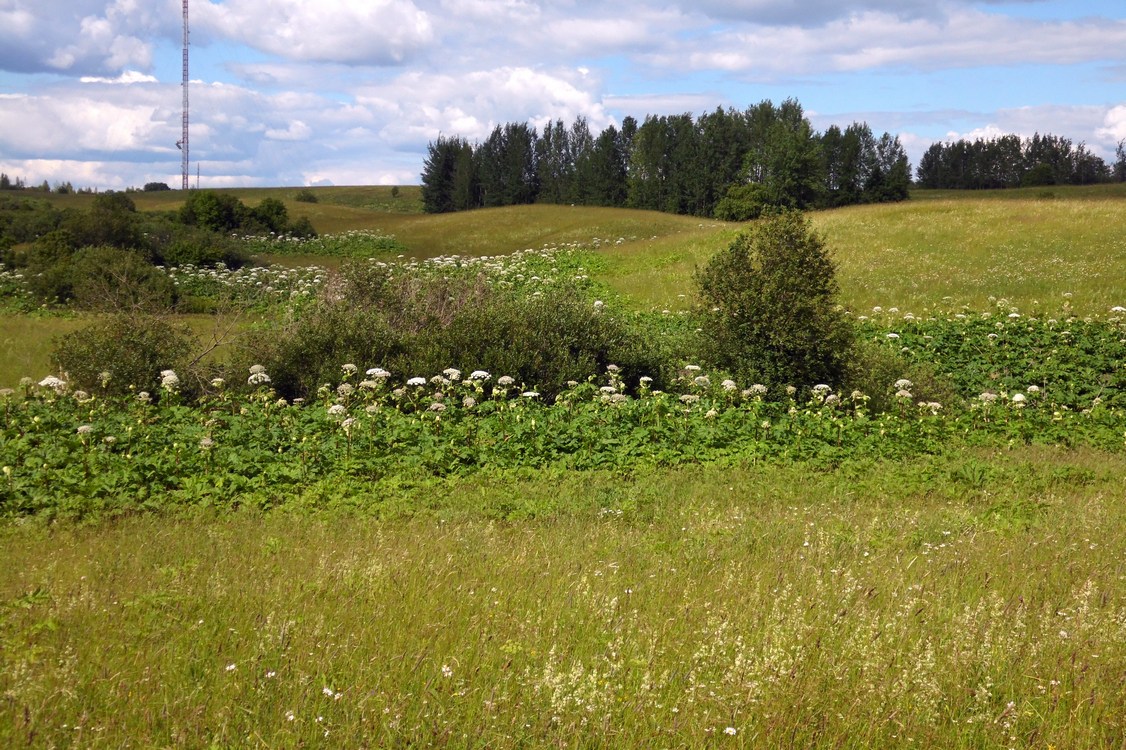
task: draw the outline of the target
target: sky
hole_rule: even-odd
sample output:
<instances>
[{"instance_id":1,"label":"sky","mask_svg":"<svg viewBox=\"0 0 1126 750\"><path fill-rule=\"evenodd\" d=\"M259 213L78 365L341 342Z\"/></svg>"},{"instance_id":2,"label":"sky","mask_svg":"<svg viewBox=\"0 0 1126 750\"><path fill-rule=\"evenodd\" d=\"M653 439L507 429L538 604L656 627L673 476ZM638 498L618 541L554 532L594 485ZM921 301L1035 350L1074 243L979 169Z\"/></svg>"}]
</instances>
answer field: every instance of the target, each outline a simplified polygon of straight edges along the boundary
<instances>
[{"instance_id":1,"label":"sky","mask_svg":"<svg viewBox=\"0 0 1126 750\"><path fill-rule=\"evenodd\" d=\"M1066 136L1112 162L1116 144L1126 137L1126 1L1113 0L595 0L190 0L191 183L200 187L417 184L428 144L442 135L484 140L497 123L587 119L594 133L631 115L694 113L796 97L817 130L858 121L899 136L914 165L932 142L1038 132ZM0 0L0 171L31 184L70 182L76 187L119 189L155 181L181 185L182 0Z\"/></svg>"}]
</instances>

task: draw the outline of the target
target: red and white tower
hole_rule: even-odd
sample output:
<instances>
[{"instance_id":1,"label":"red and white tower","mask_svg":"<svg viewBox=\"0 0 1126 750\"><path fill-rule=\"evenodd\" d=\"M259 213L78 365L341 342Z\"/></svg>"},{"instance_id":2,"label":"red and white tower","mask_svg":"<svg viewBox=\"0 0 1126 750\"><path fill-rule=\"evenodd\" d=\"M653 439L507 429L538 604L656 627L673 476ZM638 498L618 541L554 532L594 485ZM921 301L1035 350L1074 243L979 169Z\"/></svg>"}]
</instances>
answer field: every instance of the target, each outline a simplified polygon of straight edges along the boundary
<instances>
[{"instance_id":1,"label":"red and white tower","mask_svg":"<svg viewBox=\"0 0 1126 750\"><path fill-rule=\"evenodd\" d=\"M176 143L181 151L182 181L182 190L187 191L189 187L190 160L189 155L189 0L183 0L183 54L182 87L183 104L182 115L182 131L181 140Z\"/></svg>"}]
</instances>

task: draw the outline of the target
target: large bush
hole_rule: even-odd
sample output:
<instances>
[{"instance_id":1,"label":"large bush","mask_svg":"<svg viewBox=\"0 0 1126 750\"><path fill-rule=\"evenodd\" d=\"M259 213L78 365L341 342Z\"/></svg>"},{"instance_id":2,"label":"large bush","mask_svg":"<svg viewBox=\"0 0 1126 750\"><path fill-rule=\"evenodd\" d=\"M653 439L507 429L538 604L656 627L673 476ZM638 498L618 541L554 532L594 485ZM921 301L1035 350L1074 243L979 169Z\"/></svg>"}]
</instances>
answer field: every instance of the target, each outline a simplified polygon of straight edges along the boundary
<instances>
[{"instance_id":1,"label":"large bush","mask_svg":"<svg viewBox=\"0 0 1126 750\"><path fill-rule=\"evenodd\" d=\"M90 325L56 340L52 358L59 370L66 373L71 384L86 391L113 394L123 394L135 390L157 394L161 386L163 370L172 370L179 374L182 388L188 388L189 354L193 346L193 339L188 328L174 325L163 317L135 312L123 312L98 320Z\"/></svg>"},{"instance_id":2,"label":"large bush","mask_svg":"<svg viewBox=\"0 0 1126 750\"><path fill-rule=\"evenodd\" d=\"M484 280L471 277L426 277L396 272L370 263L346 264L340 279L311 307L282 323L263 329L251 342L240 364L257 363L265 365L277 390L288 397L307 396L321 384L339 381L341 364L352 363L364 369L377 366L389 370L399 382L413 376L430 376L452 367L467 371L484 369L496 376L507 375L549 397L563 388L568 380L582 380L605 371L608 364L619 365L626 377L659 376L663 367L651 347L630 331L625 322L573 290L555 289L532 295L487 284Z\"/></svg>"},{"instance_id":3,"label":"large bush","mask_svg":"<svg viewBox=\"0 0 1126 750\"><path fill-rule=\"evenodd\" d=\"M819 383L839 385L845 376L852 339L851 328L837 302L838 287L833 263L822 239L800 212L786 212L766 217L738 236L729 248L715 255L696 276L702 305L702 332L711 364L737 375L746 381L774 385L810 386Z\"/></svg>"}]
</instances>

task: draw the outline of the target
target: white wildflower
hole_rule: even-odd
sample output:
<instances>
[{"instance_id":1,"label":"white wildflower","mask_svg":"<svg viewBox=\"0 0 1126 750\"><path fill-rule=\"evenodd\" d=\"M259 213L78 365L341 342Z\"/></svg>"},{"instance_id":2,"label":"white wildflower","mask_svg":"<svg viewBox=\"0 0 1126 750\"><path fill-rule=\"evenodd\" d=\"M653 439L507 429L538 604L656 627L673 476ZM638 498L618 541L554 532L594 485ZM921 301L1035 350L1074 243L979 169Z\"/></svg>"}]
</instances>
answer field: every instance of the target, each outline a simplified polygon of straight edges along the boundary
<instances>
[{"instance_id":1,"label":"white wildflower","mask_svg":"<svg viewBox=\"0 0 1126 750\"><path fill-rule=\"evenodd\" d=\"M424 377L417 376L411 378L407 380L406 384L409 386L413 386L417 387L424 386L428 383Z\"/></svg>"}]
</instances>

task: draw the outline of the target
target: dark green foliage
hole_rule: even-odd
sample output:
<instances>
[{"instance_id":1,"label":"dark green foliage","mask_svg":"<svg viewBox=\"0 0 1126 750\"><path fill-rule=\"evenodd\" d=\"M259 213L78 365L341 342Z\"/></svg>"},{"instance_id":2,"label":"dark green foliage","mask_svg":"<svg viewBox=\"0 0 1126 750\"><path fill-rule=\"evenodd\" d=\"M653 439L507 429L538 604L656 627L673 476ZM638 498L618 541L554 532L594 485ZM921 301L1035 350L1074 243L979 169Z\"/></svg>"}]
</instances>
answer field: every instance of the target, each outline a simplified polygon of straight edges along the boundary
<instances>
[{"instance_id":1,"label":"dark green foliage","mask_svg":"<svg viewBox=\"0 0 1126 750\"><path fill-rule=\"evenodd\" d=\"M244 242L225 234L220 234L201 228L170 222L156 222L146 227L154 254L154 262L167 266L173 266L189 264L200 266L213 266L221 262L232 269L241 267L249 262L249 255Z\"/></svg>"},{"instance_id":2,"label":"dark green foliage","mask_svg":"<svg viewBox=\"0 0 1126 750\"><path fill-rule=\"evenodd\" d=\"M732 372L745 382L759 382L769 386L810 386L821 383L836 387L844 380L852 339L851 329L837 303L835 268L822 239L812 229L807 219L799 212L786 212L765 218L737 237L728 249L717 254L697 276L702 306L702 332L706 341L708 360L718 368Z\"/></svg>"},{"instance_id":3,"label":"dark green foliage","mask_svg":"<svg viewBox=\"0 0 1126 750\"><path fill-rule=\"evenodd\" d=\"M317 195L311 189L303 189L295 195L294 200L298 202L309 203L317 203L318 201Z\"/></svg>"},{"instance_id":4,"label":"dark green foliage","mask_svg":"<svg viewBox=\"0 0 1126 750\"><path fill-rule=\"evenodd\" d=\"M769 205L769 198L766 188L762 185L755 183L734 185L729 188L725 196L718 203L715 210L715 218L726 221L743 222L759 218Z\"/></svg>"},{"instance_id":5,"label":"dark green foliage","mask_svg":"<svg viewBox=\"0 0 1126 750\"><path fill-rule=\"evenodd\" d=\"M150 312L170 310L176 299L175 286L165 273L153 266L136 252L103 246L82 248L70 260L71 285L74 305L83 309L111 312L144 311Z\"/></svg>"},{"instance_id":6,"label":"dark green foliage","mask_svg":"<svg viewBox=\"0 0 1126 750\"><path fill-rule=\"evenodd\" d=\"M910 381L911 402L936 402L947 408L955 406L963 401L950 379L939 374L931 363L904 355L899 349L882 342L878 343L871 340L858 339L853 346L844 386L845 391L859 391L868 398L867 408L876 413L886 412L896 407L896 383L904 379Z\"/></svg>"},{"instance_id":7,"label":"dark green foliage","mask_svg":"<svg viewBox=\"0 0 1126 750\"><path fill-rule=\"evenodd\" d=\"M175 289L168 277L137 252L108 246L88 247L76 251L72 250L69 239L64 232L55 232L37 241L27 256L27 273L30 289L35 297L47 303L71 303L77 307L95 310L150 309L166 309L175 302Z\"/></svg>"},{"instance_id":8,"label":"dark green foliage","mask_svg":"<svg viewBox=\"0 0 1126 750\"><path fill-rule=\"evenodd\" d=\"M127 194L113 191L96 195L89 211L75 213L61 223L61 227L70 233L73 249L89 246L109 246L125 249L137 249L147 247L140 228L141 221L134 204Z\"/></svg>"},{"instance_id":9,"label":"dark green foliage","mask_svg":"<svg viewBox=\"0 0 1126 750\"><path fill-rule=\"evenodd\" d=\"M57 339L52 359L60 370L66 373L72 386L93 393L124 394L134 389L157 393L161 382L161 370L172 369L178 374L185 388L190 387L187 377L193 340L188 328L174 325L162 317L144 313L124 312L101 319L91 325ZM108 380L102 375L109 372Z\"/></svg>"},{"instance_id":10,"label":"dark green foliage","mask_svg":"<svg viewBox=\"0 0 1126 750\"><path fill-rule=\"evenodd\" d=\"M150 182L145 184L142 188L143 192L157 192L170 191L171 189L167 183L163 182Z\"/></svg>"},{"instance_id":11,"label":"dark green foliage","mask_svg":"<svg viewBox=\"0 0 1126 750\"><path fill-rule=\"evenodd\" d=\"M265 330L251 344L238 367L263 363L279 392L288 397L309 396L323 383L339 381L341 364L351 362L365 369L376 366L389 370L400 382L412 376L427 376L450 367L466 370L485 369L497 376L507 375L548 397L560 391L568 380L584 380L615 364L634 377L659 375L663 368L652 347L630 332L624 320L600 309L574 290L561 289L530 296L511 290L488 286L482 279L400 278L373 263L346 263L337 286L303 314L282 324L281 330Z\"/></svg>"},{"instance_id":12,"label":"dark green foliage","mask_svg":"<svg viewBox=\"0 0 1126 750\"><path fill-rule=\"evenodd\" d=\"M180 212L179 219L183 224L200 227L217 233L228 233L239 229L248 217L248 209L233 195L209 190L191 191Z\"/></svg>"},{"instance_id":13,"label":"dark green foliage","mask_svg":"<svg viewBox=\"0 0 1126 750\"><path fill-rule=\"evenodd\" d=\"M1054 170L1050 164L1045 163L1041 163L1025 172L1020 181L1020 185L1024 187L1051 186L1056 183Z\"/></svg>"},{"instance_id":14,"label":"dark green foliage","mask_svg":"<svg viewBox=\"0 0 1126 750\"><path fill-rule=\"evenodd\" d=\"M1069 139L1049 134L1035 136L1023 140L1015 135L1006 135L990 139L960 140L954 142L933 144L920 161L917 171L917 181L922 187L952 189L995 189L1021 186L1032 187L1059 184L1088 184L1111 181L1114 177L1111 168L1099 157L1091 153L1083 143L1075 144Z\"/></svg>"},{"instance_id":15,"label":"dark green foliage","mask_svg":"<svg viewBox=\"0 0 1126 750\"><path fill-rule=\"evenodd\" d=\"M906 199L911 169L898 138L886 133L877 139L866 124L855 123L843 132L834 126L822 136L814 131L797 100L789 99L777 106L766 100L743 111L718 109L696 118L690 113L647 117L640 126L631 116L624 119L620 130L610 125L595 137L581 115L568 127L561 119L547 123L540 132L524 122L497 126L485 142L474 146L459 137L442 136L430 144L421 179L424 209L434 213L535 202L629 207L711 217L732 187L755 183L767 206L801 208Z\"/></svg>"}]
</instances>

